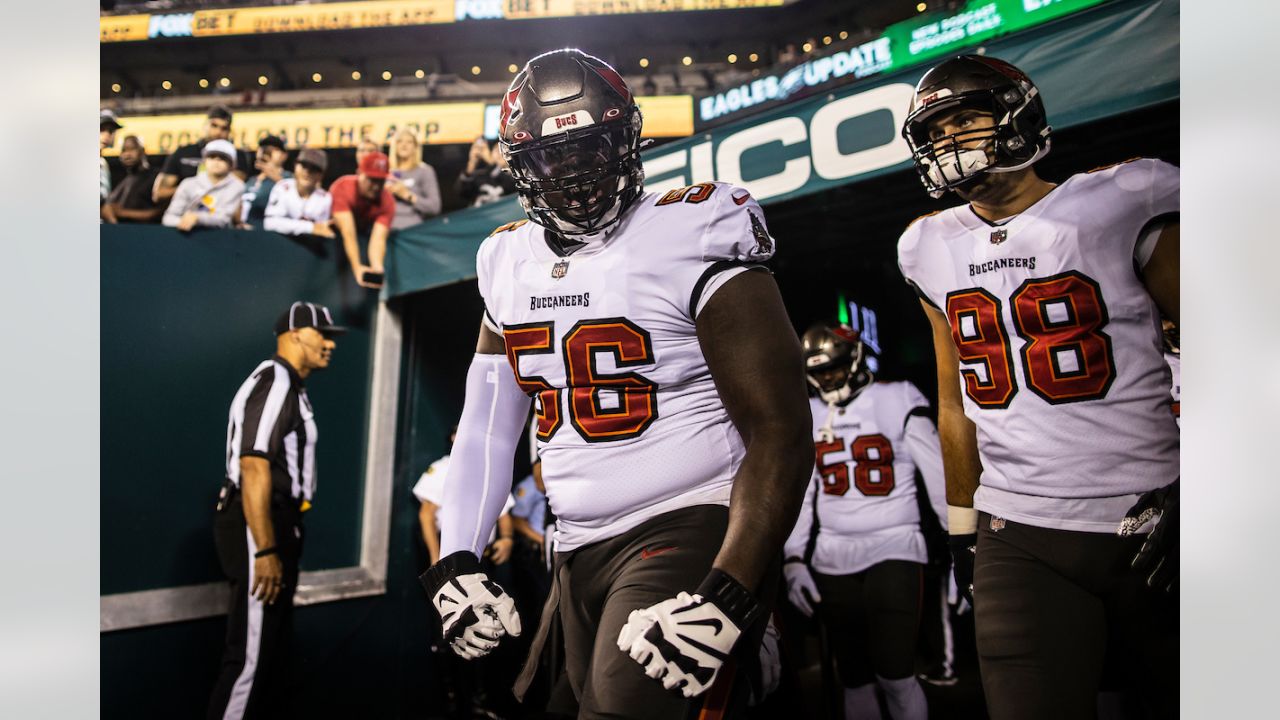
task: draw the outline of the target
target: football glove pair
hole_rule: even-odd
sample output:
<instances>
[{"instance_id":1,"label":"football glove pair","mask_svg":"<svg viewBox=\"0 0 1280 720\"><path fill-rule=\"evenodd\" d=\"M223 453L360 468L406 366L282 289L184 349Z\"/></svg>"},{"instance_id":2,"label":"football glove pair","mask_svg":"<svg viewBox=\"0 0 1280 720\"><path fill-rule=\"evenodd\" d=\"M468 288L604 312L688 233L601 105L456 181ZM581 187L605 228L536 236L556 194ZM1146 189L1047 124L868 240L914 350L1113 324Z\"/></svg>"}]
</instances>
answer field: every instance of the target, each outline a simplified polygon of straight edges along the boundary
<instances>
[{"instance_id":1,"label":"football glove pair","mask_svg":"<svg viewBox=\"0 0 1280 720\"><path fill-rule=\"evenodd\" d=\"M694 593L680 592L676 597L643 609L632 611L617 640L618 648L643 666L648 677L658 680L669 690L678 690L687 698L698 696L711 686L742 632L754 622L760 612L759 604L747 589L726 573L714 569Z\"/></svg>"},{"instance_id":2,"label":"football glove pair","mask_svg":"<svg viewBox=\"0 0 1280 720\"><path fill-rule=\"evenodd\" d=\"M1179 519L1179 481L1175 481L1169 485L1143 494L1122 520L1118 533L1122 538L1134 535L1149 522L1154 521L1155 525L1132 561L1132 566L1135 571L1146 576L1146 585L1153 589L1171 592L1177 587L1180 558L1179 549L1180 524Z\"/></svg>"},{"instance_id":3,"label":"football glove pair","mask_svg":"<svg viewBox=\"0 0 1280 720\"><path fill-rule=\"evenodd\" d=\"M487 577L475 555L467 551L460 551L443 558L424 573L420 579L442 620L442 635L455 653L467 659L474 659L486 655L494 649L504 635L519 636L521 632L521 623L512 598Z\"/></svg>"}]
</instances>

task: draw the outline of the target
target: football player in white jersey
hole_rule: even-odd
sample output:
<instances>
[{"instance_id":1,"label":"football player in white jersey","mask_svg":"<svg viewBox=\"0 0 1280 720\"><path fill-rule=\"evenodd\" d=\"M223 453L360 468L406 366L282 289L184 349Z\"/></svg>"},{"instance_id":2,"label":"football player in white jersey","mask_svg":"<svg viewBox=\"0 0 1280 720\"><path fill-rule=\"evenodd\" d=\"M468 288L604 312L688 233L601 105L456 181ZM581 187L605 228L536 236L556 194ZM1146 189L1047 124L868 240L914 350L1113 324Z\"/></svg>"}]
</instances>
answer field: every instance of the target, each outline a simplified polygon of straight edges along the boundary
<instances>
[{"instance_id":1,"label":"football player in white jersey","mask_svg":"<svg viewBox=\"0 0 1280 720\"><path fill-rule=\"evenodd\" d=\"M939 419L958 584L970 586L964 567L970 568L981 674L992 718L1093 717L1104 654L1116 653L1154 717L1176 717L1178 673L1177 597L1164 591L1176 580L1178 430L1170 409L1170 377L1161 355L1160 314L1178 320L1179 172L1166 162L1139 159L1076 175L1056 186L1038 177L1033 165L1049 151L1050 129L1038 90L1025 74L1006 62L986 56L960 56L937 65L921 78L903 130L922 181L934 198L953 191L967 203L923 217L910 225L899 240L899 262L933 325L939 388ZM1146 544L1140 534L1159 521Z\"/></svg>"},{"instance_id":2,"label":"football player in white jersey","mask_svg":"<svg viewBox=\"0 0 1280 720\"><path fill-rule=\"evenodd\" d=\"M771 275L760 266L775 250L759 205L745 189L709 182L660 194L644 193L640 150L641 114L624 80L606 62L568 48L536 57L515 77L500 106L500 142L528 219L499 228L482 244L477 257L478 286L486 306L446 489L441 558L422 578L457 652L478 657L522 627L509 597L482 572L476 559L510 485L512 456L533 397L544 483L557 523L553 589L516 694L524 693L555 612L565 639L564 665L584 718L678 718L697 713L718 674L727 682L745 673L718 672L732 654L739 669L755 663L785 537L794 523L814 461L801 350ZM733 699L745 698L748 688L734 682ZM723 703L719 684L705 700Z\"/></svg>"},{"instance_id":3,"label":"football player in white jersey","mask_svg":"<svg viewBox=\"0 0 1280 720\"><path fill-rule=\"evenodd\" d=\"M817 464L798 520L785 545L784 569L791 601L807 616L817 610L828 630L844 692L845 720L881 718L874 686L880 685L892 720L925 720L928 704L913 668L920 620L924 565L929 558L921 528L915 481L917 469L924 476L929 499L940 518L946 518L942 455L926 398L910 382L875 382L859 332L847 326L819 324L810 328L803 337L806 373L819 396L811 401Z\"/></svg>"}]
</instances>

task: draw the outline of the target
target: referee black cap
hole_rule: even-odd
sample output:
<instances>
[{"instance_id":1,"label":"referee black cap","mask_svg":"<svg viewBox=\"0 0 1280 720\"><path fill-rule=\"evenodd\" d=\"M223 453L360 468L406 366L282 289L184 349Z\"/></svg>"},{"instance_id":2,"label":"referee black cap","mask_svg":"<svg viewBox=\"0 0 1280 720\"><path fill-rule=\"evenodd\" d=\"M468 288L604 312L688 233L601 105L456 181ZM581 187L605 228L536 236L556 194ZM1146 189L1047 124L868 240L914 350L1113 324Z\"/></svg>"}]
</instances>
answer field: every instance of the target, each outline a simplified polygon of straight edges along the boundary
<instances>
[{"instance_id":1,"label":"referee black cap","mask_svg":"<svg viewBox=\"0 0 1280 720\"><path fill-rule=\"evenodd\" d=\"M332 334L337 335L347 332L347 328L335 324L329 309L322 305L301 301L296 301L277 319L274 333L278 336L286 332L302 328L311 327L326 335Z\"/></svg>"}]
</instances>

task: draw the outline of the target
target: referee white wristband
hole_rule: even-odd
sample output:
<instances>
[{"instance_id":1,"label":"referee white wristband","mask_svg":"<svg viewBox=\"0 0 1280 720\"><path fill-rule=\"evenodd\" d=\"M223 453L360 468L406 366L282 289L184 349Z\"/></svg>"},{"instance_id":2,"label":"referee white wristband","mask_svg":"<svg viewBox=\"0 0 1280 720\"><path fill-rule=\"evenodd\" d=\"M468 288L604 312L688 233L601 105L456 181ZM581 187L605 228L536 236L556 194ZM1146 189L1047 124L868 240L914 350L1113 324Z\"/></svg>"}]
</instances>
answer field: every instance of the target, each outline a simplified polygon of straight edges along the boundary
<instances>
[{"instance_id":1,"label":"referee white wristband","mask_svg":"<svg viewBox=\"0 0 1280 720\"><path fill-rule=\"evenodd\" d=\"M976 533L978 512L975 508L947 505L948 531L950 535L966 535Z\"/></svg>"}]
</instances>

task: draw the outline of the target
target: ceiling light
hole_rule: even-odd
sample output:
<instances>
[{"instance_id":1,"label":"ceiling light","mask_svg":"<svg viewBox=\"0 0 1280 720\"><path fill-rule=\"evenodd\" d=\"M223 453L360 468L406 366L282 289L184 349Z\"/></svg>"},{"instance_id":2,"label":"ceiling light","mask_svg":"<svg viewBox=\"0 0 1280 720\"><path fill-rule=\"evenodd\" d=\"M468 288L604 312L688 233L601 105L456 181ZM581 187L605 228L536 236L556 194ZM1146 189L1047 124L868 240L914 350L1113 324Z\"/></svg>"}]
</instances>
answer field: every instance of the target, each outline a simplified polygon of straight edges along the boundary
<instances>
[{"instance_id":1,"label":"ceiling light","mask_svg":"<svg viewBox=\"0 0 1280 720\"><path fill-rule=\"evenodd\" d=\"M478 75L482 72L480 66L472 66L471 71L472 75Z\"/></svg>"},{"instance_id":2,"label":"ceiling light","mask_svg":"<svg viewBox=\"0 0 1280 720\"><path fill-rule=\"evenodd\" d=\"M921 2L916 5L917 12L924 12L927 8L927 3Z\"/></svg>"},{"instance_id":3,"label":"ceiling light","mask_svg":"<svg viewBox=\"0 0 1280 720\"><path fill-rule=\"evenodd\" d=\"M689 56L684 56L682 59L682 64L689 67L692 63L692 58Z\"/></svg>"},{"instance_id":4,"label":"ceiling light","mask_svg":"<svg viewBox=\"0 0 1280 720\"><path fill-rule=\"evenodd\" d=\"M167 91L172 89L172 84L170 81L166 80L161 83L163 89Z\"/></svg>"},{"instance_id":5,"label":"ceiling light","mask_svg":"<svg viewBox=\"0 0 1280 720\"><path fill-rule=\"evenodd\" d=\"M640 67L645 68L649 67L649 62L648 58L640 58L639 63Z\"/></svg>"},{"instance_id":6,"label":"ceiling light","mask_svg":"<svg viewBox=\"0 0 1280 720\"><path fill-rule=\"evenodd\" d=\"M224 88L230 86L230 81L228 77L223 77L219 79L219 85Z\"/></svg>"},{"instance_id":7,"label":"ceiling light","mask_svg":"<svg viewBox=\"0 0 1280 720\"><path fill-rule=\"evenodd\" d=\"M122 89L120 83L114 83L110 86L113 93L119 93Z\"/></svg>"},{"instance_id":8,"label":"ceiling light","mask_svg":"<svg viewBox=\"0 0 1280 720\"><path fill-rule=\"evenodd\" d=\"M314 83L321 83L322 77L321 73L317 72L310 77Z\"/></svg>"},{"instance_id":9,"label":"ceiling light","mask_svg":"<svg viewBox=\"0 0 1280 720\"><path fill-rule=\"evenodd\" d=\"M381 75L381 76L384 81L389 81L392 77L392 73L388 70L384 70Z\"/></svg>"},{"instance_id":10,"label":"ceiling light","mask_svg":"<svg viewBox=\"0 0 1280 720\"><path fill-rule=\"evenodd\" d=\"M209 82L206 78L201 78L198 83L201 88L206 88L209 86Z\"/></svg>"},{"instance_id":11,"label":"ceiling light","mask_svg":"<svg viewBox=\"0 0 1280 720\"><path fill-rule=\"evenodd\" d=\"M831 44L833 40L831 36L824 36L822 40L823 44L825 45L829 45Z\"/></svg>"},{"instance_id":12,"label":"ceiling light","mask_svg":"<svg viewBox=\"0 0 1280 720\"><path fill-rule=\"evenodd\" d=\"M354 80L360 80L362 76L359 70L353 70L350 77Z\"/></svg>"},{"instance_id":13,"label":"ceiling light","mask_svg":"<svg viewBox=\"0 0 1280 720\"><path fill-rule=\"evenodd\" d=\"M514 73L518 72L519 68L516 64L512 63L508 67L509 72L514 74Z\"/></svg>"},{"instance_id":14,"label":"ceiling light","mask_svg":"<svg viewBox=\"0 0 1280 720\"><path fill-rule=\"evenodd\" d=\"M754 52L749 55L749 60L753 63L758 61L759 60L759 56L758 54Z\"/></svg>"},{"instance_id":15,"label":"ceiling light","mask_svg":"<svg viewBox=\"0 0 1280 720\"><path fill-rule=\"evenodd\" d=\"M848 33L849 32L841 30L838 35L839 39L844 40L848 38Z\"/></svg>"},{"instance_id":16,"label":"ceiling light","mask_svg":"<svg viewBox=\"0 0 1280 720\"><path fill-rule=\"evenodd\" d=\"M417 69L415 72L415 77L419 79L421 79L425 77L425 72L421 69Z\"/></svg>"},{"instance_id":17,"label":"ceiling light","mask_svg":"<svg viewBox=\"0 0 1280 720\"><path fill-rule=\"evenodd\" d=\"M258 78L258 83L261 87L267 85L269 81L268 77L264 75L260 75Z\"/></svg>"},{"instance_id":18,"label":"ceiling light","mask_svg":"<svg viewBox=\"0 0 1280 720\"><path fill-rule=\"evenodd\" d=\"M728 55L727 59L730 64L736 63L738 58L737 54L730 54Z\"/></svg>"},{"instance_id":19,"label":"ceiling light","mask_svg":"<svg viewBox=\"0 0 1280 720\"><path fill-rule=\"evenodd\" d=\"M813 50L813 44L809 42L805 42L802 46L803 52L808 53Z\"/></svg>"}]
</instances>

